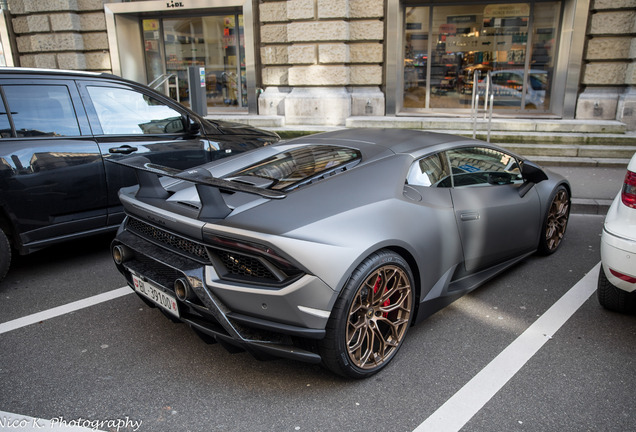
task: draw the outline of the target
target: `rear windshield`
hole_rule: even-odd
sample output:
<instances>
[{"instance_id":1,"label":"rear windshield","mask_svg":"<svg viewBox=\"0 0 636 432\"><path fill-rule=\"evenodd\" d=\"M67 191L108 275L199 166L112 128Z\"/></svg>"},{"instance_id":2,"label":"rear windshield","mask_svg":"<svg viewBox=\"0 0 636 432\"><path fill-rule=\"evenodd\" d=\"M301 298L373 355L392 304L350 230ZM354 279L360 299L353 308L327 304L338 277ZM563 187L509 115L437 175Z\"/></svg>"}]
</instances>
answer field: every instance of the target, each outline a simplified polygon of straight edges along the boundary
<instances>
[{"instance_id":1,"label":"rear windshield","mask_svg":"<svg viewBox=\"0 0 636 432\"><path fill-rule=\"evenodd\" d=\"M255 176L267 179L274 183L268 188L278 190L289 190L302 185L349 168L358 163L360 159L360 153L356 150L342 147L330 146L305 146L287 151L253 164L228 176L228 177L247 176Z\"/></svg>"}]
</instances>

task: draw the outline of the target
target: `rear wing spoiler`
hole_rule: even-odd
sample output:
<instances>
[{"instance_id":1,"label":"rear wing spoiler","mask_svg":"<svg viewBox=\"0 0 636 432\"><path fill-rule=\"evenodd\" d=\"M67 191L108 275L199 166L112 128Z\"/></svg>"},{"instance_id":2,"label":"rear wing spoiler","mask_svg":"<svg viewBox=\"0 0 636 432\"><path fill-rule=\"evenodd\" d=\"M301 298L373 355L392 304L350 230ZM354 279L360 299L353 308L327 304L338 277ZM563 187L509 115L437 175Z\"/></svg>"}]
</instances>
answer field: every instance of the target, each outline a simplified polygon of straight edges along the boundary
<instances>
[{"instance_id":1,"label":"rear wing spoiler","mask_svg":"<svg viewBox=\"0 0 636 432\"><path fill-rule=\"evenodd\" d=\"M246 193L269 199L282 199L286 197L285 193L279 191L261 188L248 184L216 178L206 168L196 168L181 170L151 163L149 159L142 156L136 156L115 160L108 159L108 162L134 169L139 183L139 188L136 194L136 198L157 199L166 199L170 195L161 184L158 177L163 176L194 183L201 202L201 208L199 214L199 218L223 218L231 212L221 195L221 190Z\"/></svg>"}]
</instances>

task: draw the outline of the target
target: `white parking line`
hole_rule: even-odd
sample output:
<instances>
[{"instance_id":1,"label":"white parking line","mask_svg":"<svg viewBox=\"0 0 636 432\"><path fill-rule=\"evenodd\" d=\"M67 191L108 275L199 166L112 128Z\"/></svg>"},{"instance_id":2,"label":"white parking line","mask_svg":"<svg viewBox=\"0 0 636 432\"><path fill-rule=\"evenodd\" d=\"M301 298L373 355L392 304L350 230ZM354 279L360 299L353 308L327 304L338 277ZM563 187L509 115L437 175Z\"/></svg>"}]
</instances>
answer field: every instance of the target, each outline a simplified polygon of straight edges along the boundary
<instances>
[{"instance_id":1,"label":"white parking line","mask_svg":"<svg viewBox=\"0 0 636 432\"><path fill-rule=\"evenodd\" d=\"M0 324L0 334L8 332L33 324L72 312L101 303L126 295L130 294L134 292L130 287L126 286L121 288L80 300L67 304L37 313Z\"/></svg>"},{"instance_id":2,"label":"white parking line","mask_svg":"<svg viewBox=\"0 0 636 432\"><path fill-rule=\"evenodd\" d=\"M441 406L432 415L416 428L413 432L455 432L460 430L541 348L569 319L595 291L600 263L592 269L524 332L463 387ZM130 294L134 292L130 287L126 286L121 288L0 324L0 334L4 333ZM0 411L0 425L9 418L25 419L25 422L40 420ZM39 426L31 423L35 428Z\"/></svg>"},{"instance_id":3,"label":"white parking line","mask_svg":"<svg viewBox=\"0 0 636 432\"><path fill-rule=\"evenodd\" d=\"M416 428L414 432L434 431L439 432L454 432L458 431L503 387L539 350L568 320L594 292L597 286L597 280L600 262L584 277L566 293L521 335L464 386L440 407L432 415Z\"/></svg>"}]
</instances>

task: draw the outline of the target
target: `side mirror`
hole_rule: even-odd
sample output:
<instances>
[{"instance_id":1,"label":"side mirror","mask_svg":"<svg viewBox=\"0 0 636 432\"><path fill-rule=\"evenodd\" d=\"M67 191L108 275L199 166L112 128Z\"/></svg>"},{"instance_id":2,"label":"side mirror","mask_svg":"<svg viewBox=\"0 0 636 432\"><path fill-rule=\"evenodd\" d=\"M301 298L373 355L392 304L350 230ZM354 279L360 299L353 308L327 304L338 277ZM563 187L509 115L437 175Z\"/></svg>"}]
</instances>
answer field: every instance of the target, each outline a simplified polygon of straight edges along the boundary
<instances>
[{"instance_id":1,"label":"side mirror","mask_svg":"<svg viewBox=\"0 0 636 432\"><path fill-rule=\"evenodd\" d=\"M546 174L539 166L532 162L524 159L521 163L521 172L522 176L525 181L519 188L519 195L523 197L531 190L534 185L540 182L548 179Z\"/></svg>"},{"instance_id":2,"label":"side mirror","mask_svg":"<svg viewBox=\"0 0 636 432\"><path fill-rule=\"evenodd\" d=\"M528 182L536 183L535 184L548 179L548 177L542 169L536 164L527 160L521 161L521 171L522 177Z\"/></svg>"},{"instance_id":3,"label":"side mirror","mask_svg":"<svg viewBox=\"0 0 636 432\"><path fill-rule=\"evenodd\" d=\"M198 122L194 120L189 116L188 116L184 118L185 127L185 131L187 135L191 136L195 136L199 135L201 130L201 126Z\"/></svg>"}]
</instances>

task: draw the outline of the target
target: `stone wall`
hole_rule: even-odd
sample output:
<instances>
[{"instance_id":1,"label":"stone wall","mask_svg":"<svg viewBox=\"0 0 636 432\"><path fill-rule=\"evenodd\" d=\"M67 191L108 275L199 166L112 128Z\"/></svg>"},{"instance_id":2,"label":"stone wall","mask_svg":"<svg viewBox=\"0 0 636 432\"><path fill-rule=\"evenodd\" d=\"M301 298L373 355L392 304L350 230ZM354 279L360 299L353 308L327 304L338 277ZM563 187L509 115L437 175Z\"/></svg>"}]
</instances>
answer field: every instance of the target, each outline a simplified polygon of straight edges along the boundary
<instances>
[{"instance_id":1,"label":"stone wall","mask_svg":"<svg viewBox=\"0 0 636 432\"><path fill-rule=\"evenodd\" d=\"M261 0L258 9L258 17L260 24L260 56L262 67L262 83L265 88L259 99L259 115L285 115L287 124L318 124L333 125L344 124L345 119L352 115L384 115L384 96L379 87L383 84L384 0Z\"/></svg>"},{"instance_id":2,"label":"stone wall","mask_svg":"<svg viewBox=\"0 0 636 432\"><path fill-rule=\"evenodd\" d=\"M581 85L585 88L578 98L576 117L580 119L615 119L625 122L631 130L636 130L636 62L636 0L593 0L591 4Z\"/></svg>"},{"instance_id":3,"label":"stone wall","mask_svg":"<svg viewBox=\"0 0 636 432\"><path fill-rule=\"evenodd\" d=\"M97 71L111 71L110 59L103 5L108 0L7 0L12 17L12 26L15 34L20 66L25 67Z\"/></svg>"},{"instance_id":4,"label":"stone wall","mask_svg":"<svg viewBox=\"0 0 636 432\"><path fill-rule=\"evenodd\" d=\"M347 117L366 115L381 116L385 114L385 96L381 89L387 80L384 74L386 0L259 0L254 11L258 28L256 44L261 66L258 71L264 90L258 101L259 115L283 115L287 124L343 125ZM103 5L113 0L8 0L20 66L44 68L98 71L111 71L111 66ZM577 119L615 119L625 122L631 130L636 130L636 0L591 0L585 51L576 114Z\"/></svg>"}]
</instances>

